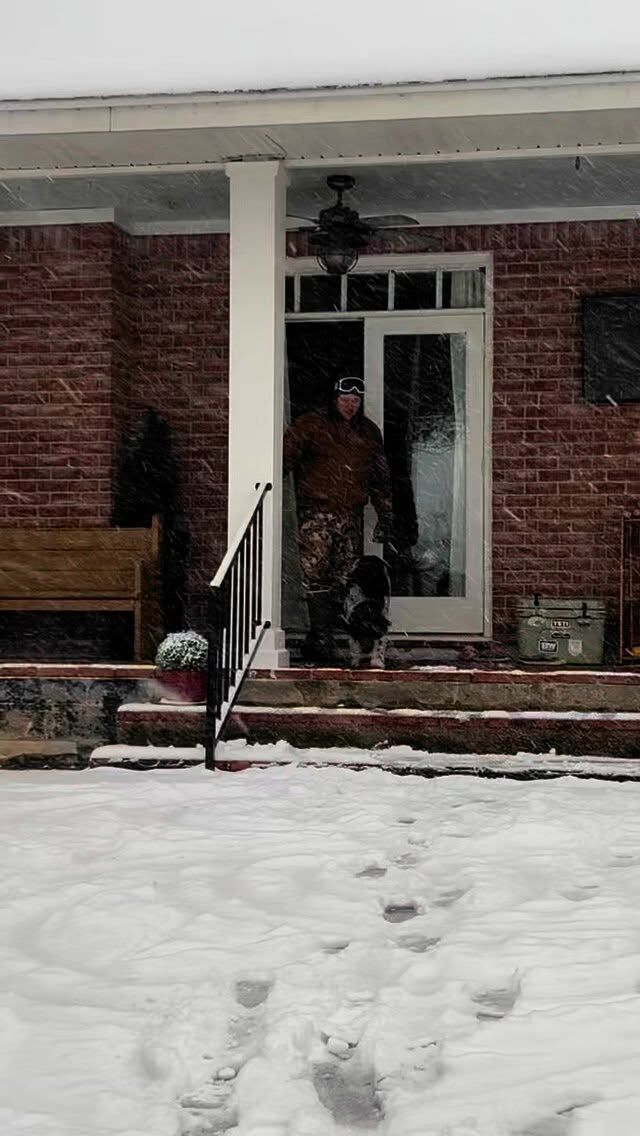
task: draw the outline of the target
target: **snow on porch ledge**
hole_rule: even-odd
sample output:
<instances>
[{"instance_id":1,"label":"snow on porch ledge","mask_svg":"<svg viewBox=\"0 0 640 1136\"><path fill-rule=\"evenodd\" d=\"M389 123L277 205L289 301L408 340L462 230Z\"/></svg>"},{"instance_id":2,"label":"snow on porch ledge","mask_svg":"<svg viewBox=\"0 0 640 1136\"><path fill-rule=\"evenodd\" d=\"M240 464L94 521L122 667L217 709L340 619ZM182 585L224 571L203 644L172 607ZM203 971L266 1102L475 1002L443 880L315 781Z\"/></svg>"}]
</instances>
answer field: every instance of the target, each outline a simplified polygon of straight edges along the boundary
<instances>
[{"instance_id":1,"label":"snow on porch ledge","mask_svg":"<svg viewBox=\"0 0 640 1136\"><path fill-rule=\"evenodd\" d=\"M271 744L249 745L242 739L218 743L217 764L221 771L238 772L248 769L288 764L298 766L337 766L354 770L375 769L403 774L413 773L424 776L460 774L512 777L555 777L568 775L616 780L640 780L640 759L620 759L604 757L580 757L555 753L537 754L521 752L512 755L498 754L466 754L438 753L416 750L408 746L362 749L351 747L336 747L299 749L284 741ZM90 767L111 767L149 769L171 768L204 764L204 746L194 747L107 745L94 749L89 762Z\"/></svg>"}]
</instances>

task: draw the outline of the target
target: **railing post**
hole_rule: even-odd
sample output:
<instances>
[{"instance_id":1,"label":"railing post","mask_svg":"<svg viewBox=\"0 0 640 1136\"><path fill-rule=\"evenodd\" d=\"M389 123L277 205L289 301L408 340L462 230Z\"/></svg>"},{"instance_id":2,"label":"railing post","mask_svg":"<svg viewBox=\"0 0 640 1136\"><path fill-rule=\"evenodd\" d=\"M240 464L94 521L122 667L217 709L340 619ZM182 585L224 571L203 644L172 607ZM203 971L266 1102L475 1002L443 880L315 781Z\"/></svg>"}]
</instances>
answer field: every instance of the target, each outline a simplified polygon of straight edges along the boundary
<instances>
[{"instance_id":1,"label":"railing post","mask_svg":"<svg viewBox=\"0 0 640 1136\"><path fill-rule=\"evenodd\" d=\"M207 607L207 623L206 627L208 646L207 675L207 693L205 727L205 768L215 771L216 727L219 708L218 702L220 685L219 678L219 669L221 658L221 643L222 627L220 593L219 588L209 588Z\"/></svg>"},{"instance_id":2,"label":"railing post","mask_svg":"<svg viewBox=\"0 0 640 1136\"><path fill-rule=\"evenodd\" d=\"M261 492L245 524L228 550L209 588L206 619L206 634L208 645L206 714L205 719L205 768L215 771L217 739L265 632L271 625L270 620L263 620L263 583L264 529L263 510L264 496L273 488L270 482L263 486L255 485Z\"/></svg>"}]
</instances>

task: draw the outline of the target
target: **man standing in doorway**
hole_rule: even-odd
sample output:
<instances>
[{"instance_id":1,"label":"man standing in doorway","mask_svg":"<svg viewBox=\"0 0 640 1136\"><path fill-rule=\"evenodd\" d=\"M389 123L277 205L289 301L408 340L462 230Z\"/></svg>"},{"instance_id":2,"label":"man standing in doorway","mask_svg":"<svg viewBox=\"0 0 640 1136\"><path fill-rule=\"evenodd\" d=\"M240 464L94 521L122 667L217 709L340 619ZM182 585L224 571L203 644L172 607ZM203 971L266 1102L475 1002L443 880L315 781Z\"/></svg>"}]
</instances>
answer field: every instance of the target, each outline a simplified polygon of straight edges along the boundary
<instances>
[{"instance_id":1,"label":"man standing in doorway","mask_svg":"<svg viewBox=\"0 0 640 1136\"><path fill-rule=\"evenodd\" d=\"M301 416L285 431L283 466L285 476L292 470L295 474L298 511L298 541L304 593L308 608L310 628L303 649L305 661L325 664L334 660L333 633L336 625L347 579L362 549L362 525L364 506L370 499L376 511L378 520L373 536L374 542L385 543L392 538L393 521L390 476L380 429L363 414L364 382L360 377L344 377L335 383L328 411L312 411Z\"/></svg>"}]
</instances>

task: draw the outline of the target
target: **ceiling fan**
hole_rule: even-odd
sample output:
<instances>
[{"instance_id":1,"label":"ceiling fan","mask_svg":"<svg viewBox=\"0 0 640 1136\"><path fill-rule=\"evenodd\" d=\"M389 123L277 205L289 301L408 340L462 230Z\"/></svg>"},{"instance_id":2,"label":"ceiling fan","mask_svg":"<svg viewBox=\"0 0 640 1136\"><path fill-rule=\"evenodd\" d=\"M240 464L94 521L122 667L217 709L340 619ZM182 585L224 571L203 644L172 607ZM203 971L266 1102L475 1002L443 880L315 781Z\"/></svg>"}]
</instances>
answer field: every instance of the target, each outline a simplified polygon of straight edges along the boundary
<instances>
[{"instance_id":1,"label":"ceiling fan","mask_svg":"<svg viewBox=\"0 0 640 1136\"><path fill-rule=\"evenodd\" d=\"M316 253L320 265L329 273L343 275L356 265L359 253L380 229L419 226L419 221L412 217L402 214L360 217L358 212L343 203L343 194L353 189L355 185L355 179L352 175L332 174L327 177L327 186L336 193L336 203L321 210L317 218L293 216L289 220L310 222L315 227L309 231L309 244Z\"/></svg>"}]
</instances>

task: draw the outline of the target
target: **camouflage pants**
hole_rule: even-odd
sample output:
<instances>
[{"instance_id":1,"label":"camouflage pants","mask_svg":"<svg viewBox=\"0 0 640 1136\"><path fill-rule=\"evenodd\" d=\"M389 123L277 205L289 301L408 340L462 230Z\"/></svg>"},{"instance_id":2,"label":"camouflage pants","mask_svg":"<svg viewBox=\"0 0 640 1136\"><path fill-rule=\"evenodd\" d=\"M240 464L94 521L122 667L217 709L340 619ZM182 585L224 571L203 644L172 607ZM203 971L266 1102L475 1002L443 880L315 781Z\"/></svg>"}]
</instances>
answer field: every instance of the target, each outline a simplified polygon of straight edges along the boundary
<instances>
[{"instance_id":1,"label":"camouflage pants","mask_svg":"<svg viewBox=\"0 0 640 1136\"><path fill-rule=\"evenodd\" d=\"M347 579L361 551L361 518L359 514L340 515L324 512L301 511L299 518L298 541L304 596L326 592L339 592L343 590Z\"/></svg>"}]
</instances>

